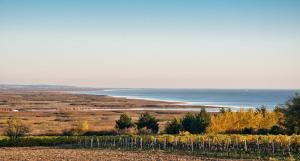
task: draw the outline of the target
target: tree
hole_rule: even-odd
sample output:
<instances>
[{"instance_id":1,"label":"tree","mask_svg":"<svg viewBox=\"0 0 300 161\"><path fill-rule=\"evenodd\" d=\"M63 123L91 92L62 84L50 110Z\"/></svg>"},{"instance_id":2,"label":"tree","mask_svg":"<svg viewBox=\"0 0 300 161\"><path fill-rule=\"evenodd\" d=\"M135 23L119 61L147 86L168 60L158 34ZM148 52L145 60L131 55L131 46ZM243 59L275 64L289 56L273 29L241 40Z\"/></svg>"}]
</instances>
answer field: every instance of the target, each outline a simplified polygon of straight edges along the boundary
<instances>
[{"instance_id":1,"label":"tree","mask_svg":"<svg viewBox=\"0 0 300 161\"><path fill-rule=\"evenodd\" d=\"M300 97L297 93L295 96L288 101L286 103L286 107L283 111L286 118L286 120L284 124L289 134L300 134Z\"/></svg>"},{"instance_id":2,"label":"tree","mask_svg":"<svg viewBox=\"0 0 300 161\"><path fill-rule=\"evenodd\" d=\"M14 118L9 118L7 121L7 126L4 132L4 134L12 139L15 139L19 137L23 136L28 133L30 132L30 131L29 127L24 124L20 119Z\"/></svg>"},{"instance_id":3,"label":"tree","mask_svg":"<svg viewBox=\"0 0 300 161\"><path fill-rule=\"evenodd\" d=\"M199 114L197 115L196 115L195 119L196 117L195 124L196 127L195 132L198 134L203 133L205 132L207 127L209 126L210 122L210 115L206 112L205 108L202 108Z\"/></svg>"},{"instance_id":4,"label":"tree","mask_svg":"<svg viewBox=\"0 0 300 161\"><path fill-rule=\"evenodd\" d=\"M182 122L183 130L187 131L193 134L197 134L204 133L209 125L210 123L210 115L206 112L205 108L202 108L200 112L196 115L194 115L191 113L189 113L183 117Z\"/></svg>"},{"instance_id":5,"label":"tree","mask_svg":"<svg viewBox=\"0 0 300 161\"><path fill-rule=\"evenodd\" d=\"M116 123L115 128L119 129L121 130L130 128L134 126L134 123L133 125L131 117L124 113L125 114L120 115L120 116L119 120L116 120Z\"/></svg>"},{"instance_id":6,"label":"tree","mask_svg":"<svg viewBox=\"0 0 300 161\"><path fill-rule=\"evenodd\" d=\"M167 123L166 128L166 130L165 128L167 134L179 134L180 130L181 132L183 128L181 127L183 127L181 123L180 119L176 118L175 117L172 121Z\"/></svg>"},{"instance_id":7,"label":"tree","mask_svg":"<svg viewBox=\"0 0 300 161\"><path fill-rule=\"evenodd\" d=\"M224 113L226 112L225 108L221 108L219 112L223 114Z\"/></svg>"},{"instance_id":8,"label":"tree","mask_svg":"<svg viewBox=\"0 0 300 161\"><path fill-rule=\"evenodd\" d=\"M195 124L195 116L191 113L190 112L188 113L182 118L182 122L183 130L186 131L190 132L190 133L194 132L195 127L196 129Z\"/></svg>"},{"instance_id":9,"label":"tree","mask_svg":"<svg viewBox=\"0 0 300 161\"><path fill-rule=\"evenodd\" d=\"M145 113L140 115L140 116L136 124L137 125L137 129L141 129L146 128L149 130L151 130L151 133L155 133L155 135L158 131L159 130L158 119L157 119L153 116L147 112Z\"/></svg>"},{"instance_id":10,"label":"tree","mask_svg":"<svg viewBox=\"0 0 300 161\"><path fill-rule=\"evenodd\" d=\"M261 113L263 117L265 117L267 110L266 106L261 106L260 108L256 108L256 112L257 114Z\"/></svg>"},{"instance_id":11,"label":"tree","mask_svg":"<svg viewBox=\"0 0 300 161\"><path fill-rule=\"evenodd\" d=\"M246 134L257 133L267 131L271 129L274 125L280 126L279 122L283 119L283 115L280 111L275 112L271 111L259 112L254 112L251 108L247 111L241 110L237 112L228 112L221 114L215 115L211 117L211 121L209 126L206 132L213 133L242 133Z\"/></svg>"}]
</instances>

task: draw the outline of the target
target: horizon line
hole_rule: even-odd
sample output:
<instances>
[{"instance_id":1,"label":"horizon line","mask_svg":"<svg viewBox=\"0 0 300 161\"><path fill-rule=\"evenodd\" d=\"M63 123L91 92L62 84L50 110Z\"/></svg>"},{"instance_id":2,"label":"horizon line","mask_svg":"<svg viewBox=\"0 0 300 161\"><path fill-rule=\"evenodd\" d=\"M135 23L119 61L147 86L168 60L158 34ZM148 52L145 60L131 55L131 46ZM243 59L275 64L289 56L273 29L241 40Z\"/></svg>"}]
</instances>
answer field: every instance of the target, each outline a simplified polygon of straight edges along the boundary
<instances>
[{"instance_id":1,"label":"horizon line","mask_svg":"<svg viewBox=\"0 0 300 161\"><path fill-rule=\"evenodd\" d=\"M0 83L0 86L6 85L9 86L47 86L60 86L71 87L82 88L86 88L105 89L192 89L211 90L300 90L300 88L227 88L221 87L193 87L195 88L189 87L104 87L88 86L84 86L68 84L50 84L52 83L46 84L42 83L42 84L37 83L29 84L23 83L25 84L13 83Z\"/></svg>"}]
</instances>

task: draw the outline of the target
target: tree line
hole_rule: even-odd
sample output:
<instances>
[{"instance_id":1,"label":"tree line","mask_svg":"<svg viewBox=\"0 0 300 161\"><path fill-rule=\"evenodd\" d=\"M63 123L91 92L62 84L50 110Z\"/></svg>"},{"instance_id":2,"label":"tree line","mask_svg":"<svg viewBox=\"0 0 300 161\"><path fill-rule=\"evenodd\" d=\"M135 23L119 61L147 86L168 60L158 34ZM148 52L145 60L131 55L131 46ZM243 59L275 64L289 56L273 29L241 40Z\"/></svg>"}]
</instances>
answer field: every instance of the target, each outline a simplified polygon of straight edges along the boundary
<instances>
[{"instance_id":1,"label":"tree line","mask_svg":"<svg viewBox=\"0 0 300 161\"><path fill-rule=\"evenodd\" d=\"M212 115L208 114L204 108L200 112L195 114L191 113L188 113L181 118L175 118L167 123L164 132L168 134L178 134L181 132L187 132L193 134L211 133L226 134L275 134L273 135L282 134L300 134L300 97L297 93L294 97L287 101L285 105L278 106L272 111L268 111L265 106L255 109L244 110L240 109L241 111L233 112L229 109L222 108L218 114ZM122 114L119 120L116 121L116 128L121 131L136 126L139 131L144 128L149 133L157 133L159 128L158 123L158 119L148 113L146 113L141 115L136 124L132 122L130 117L126 114Z\"/></svg>"}]
</instances>

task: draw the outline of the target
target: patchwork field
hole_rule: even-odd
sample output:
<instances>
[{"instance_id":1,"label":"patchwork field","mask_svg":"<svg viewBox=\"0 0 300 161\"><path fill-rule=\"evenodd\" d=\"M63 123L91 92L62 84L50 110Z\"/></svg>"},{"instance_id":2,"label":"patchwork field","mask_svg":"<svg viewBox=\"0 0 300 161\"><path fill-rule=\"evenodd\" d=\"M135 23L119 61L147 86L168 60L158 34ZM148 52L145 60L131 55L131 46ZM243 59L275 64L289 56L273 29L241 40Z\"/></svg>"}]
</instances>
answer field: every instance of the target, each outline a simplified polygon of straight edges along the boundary
<instances>
[{"instance_id":1,"label":"patchwork field","mask_svg":"<svg viewBox=\"0 0 300 161\"><path fill-rule=\"evenodd\" d=\"M149 109L154 108L199 108L199 106L190 106L175 105L174 103L166 102L117 98L106 96L99 96L79 94L74 94L63 92L37 91L32 91L2 90L0 93L0 133L2 133L6 120L10 117L16 117L21 119L25 124L30 126L31 131L31 135L55 135L60 134L65 130L72 128L78 121L86 120L89 124L89 130L91 131L114 130L115 120L124 112L122 109L147 108ZM180 117L186 113L182 111L151 111L151 113L161 120L159 124L163 126L166 122L166 121L175 117ZM125 112L129 114L135 122L143 111L137 110L130 110ZM113 110L107 110L109 109L115 109Z\"/></svg>"}]
</instances>

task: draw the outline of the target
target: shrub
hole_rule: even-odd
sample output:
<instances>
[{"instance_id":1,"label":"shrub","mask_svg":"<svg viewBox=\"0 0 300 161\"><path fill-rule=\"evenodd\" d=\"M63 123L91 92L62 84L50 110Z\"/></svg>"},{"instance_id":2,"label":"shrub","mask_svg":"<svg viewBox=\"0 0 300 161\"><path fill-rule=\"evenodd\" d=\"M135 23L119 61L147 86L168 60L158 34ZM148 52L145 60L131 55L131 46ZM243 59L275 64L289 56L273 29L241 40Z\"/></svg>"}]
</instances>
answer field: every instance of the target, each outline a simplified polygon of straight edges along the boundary
<instances>
[{"instance_id":1,"label":"shrub","mask_svg":"<svg viewBox=\"0 0 300 161\"><path fill-rule=\"evenodd\" d=\"M113 130L109 130L95 131L87 131L83 134L86 136L104 136L117 135L118 133L114 128Z\"/></svg>"},{"instance_id":2,"label":"shrub","mask_svg":"<svg viewBox=\"0 0 300 161\"><path fill-rule=\"evenodd\" d=\"M157 119L153 116L147 112L143 114L142 113L138 120L136 124L137 125L137 129L139 130L143 128L148 128L146 129L151 130L151 133L155 133L155 135L158 131L159 130L158 119Z\"/></svg>"},{"instance_id":3,"label":"shrub","mask_svg":"<svg viewBox=\"0 0 300 161\"><path fill-rule=\"evenodd\" d=\"M69 130L63 132L63 135L83 135L89 128L88 122L87 121L84 121L76 123L74 127Z\"/></svg>"},{"instance_id":4,"label":"shrub","mask_svg":"<svg viewBox=\"0 0 300 161\"><path fill-rule=\"evenodd\" d=\"M137 134L137 132L135 128L126 128L124 129L119 129L117 132L117 134L124 135L133 135ZM149 135L151 133L151 129L150 131Z\"/></svg>"},{"instance_id":5,"label":"shrub","mask_svg":"<svg viewBox=\"0 0 300 161\"><path fill-rule=\"evenodd\" d=\"M256 131L252 128L247 128L247 127L243 129L242 130L241 134L254 134L255 132Z\"/></svg>"},{"instance_id":6,"label":"shrub","mask_svg":"<svg viewBox=\"0 0 300 161\"><path fill-rule=\"evenodd\" d=\"M17 139L19 137L23 136L28 133L30 132L30 131L29 127L24 124L20 119L14 118L9 118L7 121L7 126L5 130L4 131L4 135L5 135L12 139Z\"/></svg>"},{"instance_id":7,"label":"shrub","mask_svg":"<svg viewBox=\"0 0 300 161\"><path fill-rule=\"evenodd\" d=\"M187 131L181 131L180 130L179 135L183 136L187 136L191 134Z\"/></svg>"},{"instance_id":8,"label":"shrub","mask_svg":"<svg viewBox=\"0 0 300 161\"><path fill-rule=\"evenodd\" d=\"M179 134L180 130L181 132L183 128L182 127L181 121L177 118L174 118L172 121L167 123L166 128L166 130L165 128L167 134Z\"/></svg>"},{"instance_id":9,"label":"shrub","mask_svg":"<svg viewBox=\"0 0 300 161\"><path fill-rule=\"evenodd\" d=\"M275 135L284 134L285 134L285 129L282 128L282 127L275 125L269 130L269 134Z\"/></svg>"},{"instance_id":10,"label":"shrub","mask_svg":"<svg viewBox=\"0 0 300 161\"><path fill-rule=\"evenodd\" d=\"M133 127L134 125L132 122L132 121L131 117L126 114L122 114L122 116L121 114L119 120L116 121L115 129L116 128L120 130L127 129Z\"/></svg>"},{"instance_id":11,"label":"shrub","mask_svg":"<svg viewBox=\"0 0 300 161\"><path fill-rule=\"evenodd\" d=\"M140 129L138 129L138 134L141 135L148 135L152 133L153 133L152 130L145 127L144 127Z\"/></svg>"},{"instance_id":12,"label":"shrub","mask_svg":"<svg viewBox=\"0 0 300 161\"><path fill-rule=\"evenodd\" d=\"M257 130L256 133L257 134L261 135L265 135L269 133L269 130L267 129L261 128Z\"/></svg>"}]
</instances>

